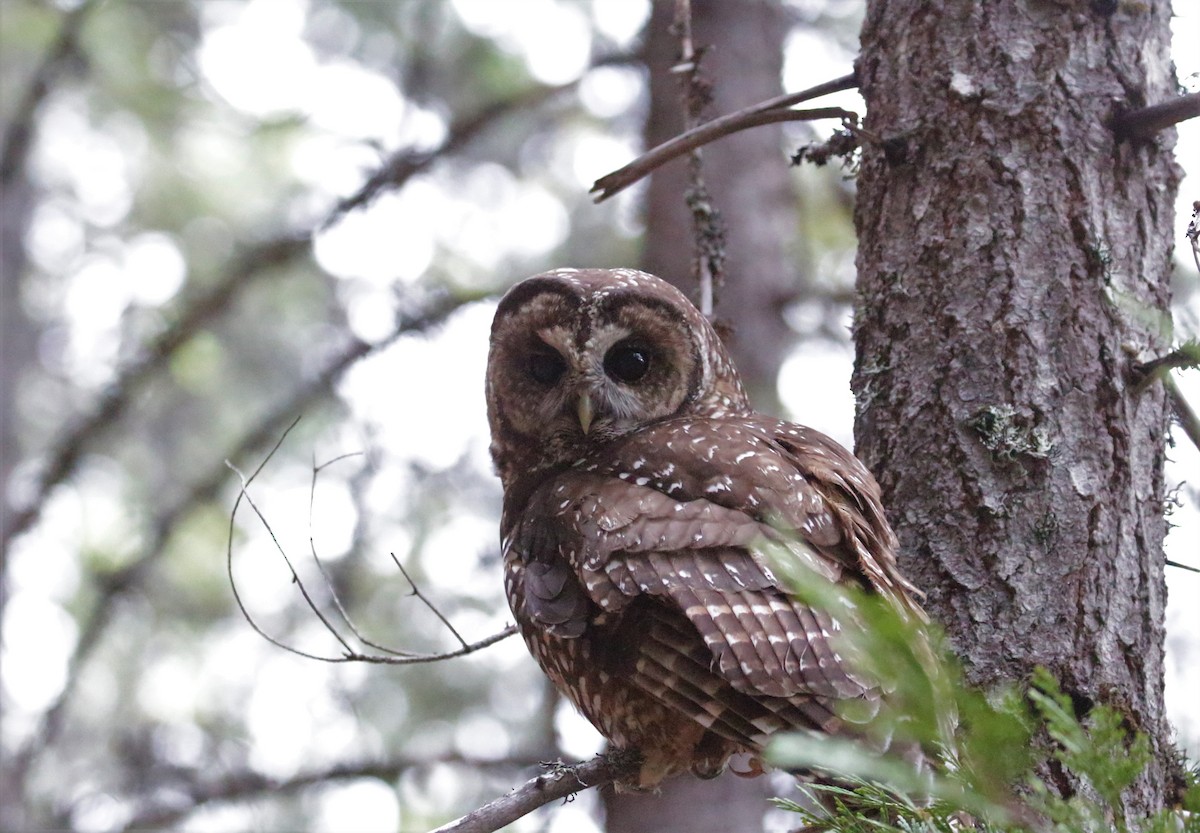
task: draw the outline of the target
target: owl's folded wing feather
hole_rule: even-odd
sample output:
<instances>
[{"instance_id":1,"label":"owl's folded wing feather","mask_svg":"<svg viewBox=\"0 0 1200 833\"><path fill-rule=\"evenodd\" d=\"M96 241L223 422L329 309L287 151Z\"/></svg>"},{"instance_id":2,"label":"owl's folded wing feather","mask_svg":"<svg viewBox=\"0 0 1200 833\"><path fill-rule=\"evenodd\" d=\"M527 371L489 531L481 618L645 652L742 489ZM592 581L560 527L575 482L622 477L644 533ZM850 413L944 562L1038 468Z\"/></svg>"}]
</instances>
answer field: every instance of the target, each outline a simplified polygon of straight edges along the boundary
<instances>
[{"instance_id":1,"label":"owl's folded wing feather","mask_svg":"<svg viewBox=\"0 0 1200 833\"><path fill-rule=\"evenodd\" d=\"M583 595L603 611L616 614L640 596L656 597L683 613L704 642L716 671L737 690L758 696L786 698L801 694L840 699L862 696L871 686L848 672L829 643L838 624L825 612L808 608L781 590L760 545L769 538L783 545L799 560L828 580L841 580L844 567L806 543L743 512L702 499L680 502L651 487L595 474L572 473L552 488L550 504L558 509L540 546L525 550L533 554L526 577L526 611L560 636L579 635L586 620ZM567 579L567 564L572 568L574 582Z\"/></svg>"}]
</instances>

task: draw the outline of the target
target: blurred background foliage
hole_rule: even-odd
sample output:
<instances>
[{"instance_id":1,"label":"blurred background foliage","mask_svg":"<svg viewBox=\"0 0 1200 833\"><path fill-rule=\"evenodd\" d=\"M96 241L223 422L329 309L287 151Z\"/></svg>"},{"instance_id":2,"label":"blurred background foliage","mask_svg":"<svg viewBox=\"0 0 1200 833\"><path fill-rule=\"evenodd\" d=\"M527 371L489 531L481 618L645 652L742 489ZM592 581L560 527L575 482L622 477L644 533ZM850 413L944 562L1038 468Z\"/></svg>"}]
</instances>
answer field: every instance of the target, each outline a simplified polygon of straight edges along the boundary
<instances>
[{"instance_id":1,"label":"blurred background foliage","mask_svg":"<svg viewBox=\"0 0 1200 833\"><path fill-rule=\"evenodd\" d=\"M643 0L124 0L65 2L4 0L0 13L0 88L3 112L0 407L4 493L1 828L96 831L168 826L189 830L427 830L528 778L534 761L594 752L597 737L554 698L516 638L462 659L409 667L324 663L283 652L253 633L234 603L224 558L239 470L250 473L298 415L301 419L250 491L314 598L328 611L331 598L311 555L318 554L342 603L367 638L408 651L454 650L459 642L398 571L391 554L468 642L507 625L498 560L499 487L490 470L481 382L493 299L515 280L552 266L637 264L645 221L641 187L597 206L587 196L591 182L637 155L649 107L641 43L651 4ZM776 175L790 179L799 206L787 230L796 286L780 313L792 329L776 395L790 414L850 443L848 304L853 295L852 178L836 167L787 169L787 154L832 126L788 125ZM305 605L265 526L243 508L233 535L233 572L246 606L271 635L309 652L337 658L341 648ZM793 91L847 73L855 55L860 4L840 0L797 0L779 5L787 25L783 88ZM1196 488L1183 486L1171 543L1174 560L1195 562ZM595 798L527 819L522 829L588 830ZM1177 328L1197 333L1196 274L1180 253ZM1170 648L1177 673L1198 655L1174 607ZM1194 479L1200 459L1181 441L1170 480ZM1200 589L1194 577L1175 571L1172 588L1184 597ZM1185 742L1200 732L1195 717L1175 708ZM790 396L802 376L808 398Z\"/></svg>"}]
</instances>

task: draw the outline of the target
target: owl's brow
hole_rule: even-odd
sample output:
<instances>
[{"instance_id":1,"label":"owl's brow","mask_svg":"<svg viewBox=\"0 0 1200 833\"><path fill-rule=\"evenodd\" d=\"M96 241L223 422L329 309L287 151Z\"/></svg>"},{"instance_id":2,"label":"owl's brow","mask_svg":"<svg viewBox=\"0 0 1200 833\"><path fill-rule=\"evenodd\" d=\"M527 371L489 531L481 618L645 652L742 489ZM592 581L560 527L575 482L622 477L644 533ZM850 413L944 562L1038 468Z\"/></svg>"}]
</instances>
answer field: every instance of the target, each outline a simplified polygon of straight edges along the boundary
<instances>
[{"instance_id":1,"label":"owl's brow","mask_svg":"<svg viewBox=\"0 0 1200 833\"><path fill-rule=\"evenodd\" d=\"M498 321L501 314L512 312L524 306L539 295L548 294L554 295L574 309L579 307L582 300L577 291L561 281L550 279L535 279L522 282L509 291L501 300L497 308L496 316Z\"/></svg>"},{"instance_id":2,"label":"owl's brow","mask_svg":"<svg viewBox=\"0 0 1200 833\"><path fill-rule=\"evenodd\" d=\"M642 294L629 290L619 290L615 292L605 294L598 299L597 312L613 314L625 307L636 304L641 306L650 307L663 314L672 321L679 323L684 323L686 317L679 307L666 300Z\"/></svg>"}]
</instances>

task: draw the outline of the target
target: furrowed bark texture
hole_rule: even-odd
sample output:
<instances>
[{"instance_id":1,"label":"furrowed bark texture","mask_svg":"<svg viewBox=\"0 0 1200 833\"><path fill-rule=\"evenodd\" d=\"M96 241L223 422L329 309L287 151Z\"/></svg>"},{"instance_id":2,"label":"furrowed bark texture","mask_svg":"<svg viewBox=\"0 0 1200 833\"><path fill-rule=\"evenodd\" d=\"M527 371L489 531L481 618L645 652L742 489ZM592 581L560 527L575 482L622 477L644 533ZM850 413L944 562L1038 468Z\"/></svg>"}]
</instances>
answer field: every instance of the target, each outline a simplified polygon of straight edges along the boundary
<instances>
[{"instance_id":1,"label":"furrowed bark texture","mask_svg":"<svg viewBox=\"0 0 1200 833\"><path fill-rule=\"evenodd\" d=\"M976 684L1023 679L1038 663L1051 669L1082 709L1101 701L1117 707L1152 740L1158 761L1127 797L1132 810L1159 808L1174 789L1178 772L1169 750L1163 703L1164 572L1163 465L1167 412L1161 385L1137 391L1133 364L1166 352L1176 167L1172 160L1173 130L1142 142L1118 142L1106 123L1118 109L1162 101L1174 94L1166 0L1132 3L869 1L858 71L868 110L857 206L859 294L855 386L859 453L879 478L903 545L906 572L928 593L927 609L948 631Z\"/></svg>"}]
</instances>

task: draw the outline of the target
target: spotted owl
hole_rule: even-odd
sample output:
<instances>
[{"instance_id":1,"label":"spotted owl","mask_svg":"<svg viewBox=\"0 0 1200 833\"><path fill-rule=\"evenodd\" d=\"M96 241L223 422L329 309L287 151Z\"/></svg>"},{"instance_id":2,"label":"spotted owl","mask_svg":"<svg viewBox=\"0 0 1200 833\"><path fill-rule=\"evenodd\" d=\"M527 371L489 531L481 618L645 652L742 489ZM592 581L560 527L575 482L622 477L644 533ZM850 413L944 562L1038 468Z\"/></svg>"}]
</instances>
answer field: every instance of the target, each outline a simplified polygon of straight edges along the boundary
<instances>
[{"instance_id":1,"label":"spotted owl","mask_svg":"<svg viewBox=\"0 0 1200 833\"><path fill-rule=\"evenodd\" d=\"M895 537L884 517L876 481L853 455L822 433L754 412L726 349L710 324L676 287L634 269L559 269L515 285L499 303L492 326L486 385L492 456L505 491L501 527L506 595L525 642L546 675L615 747L639 751L643 762L635 787L650 788L677 772L717 775L734 755L749 762L773 734L792 729L844 732L848 700L870 713L881 697L879 686L847 666L830 641L841 622L793 598L777 578L762 547L766 541L832 581L853 584L884 595L917 615L916 590L897 570Z\"/></svg>"}]
</instances>

